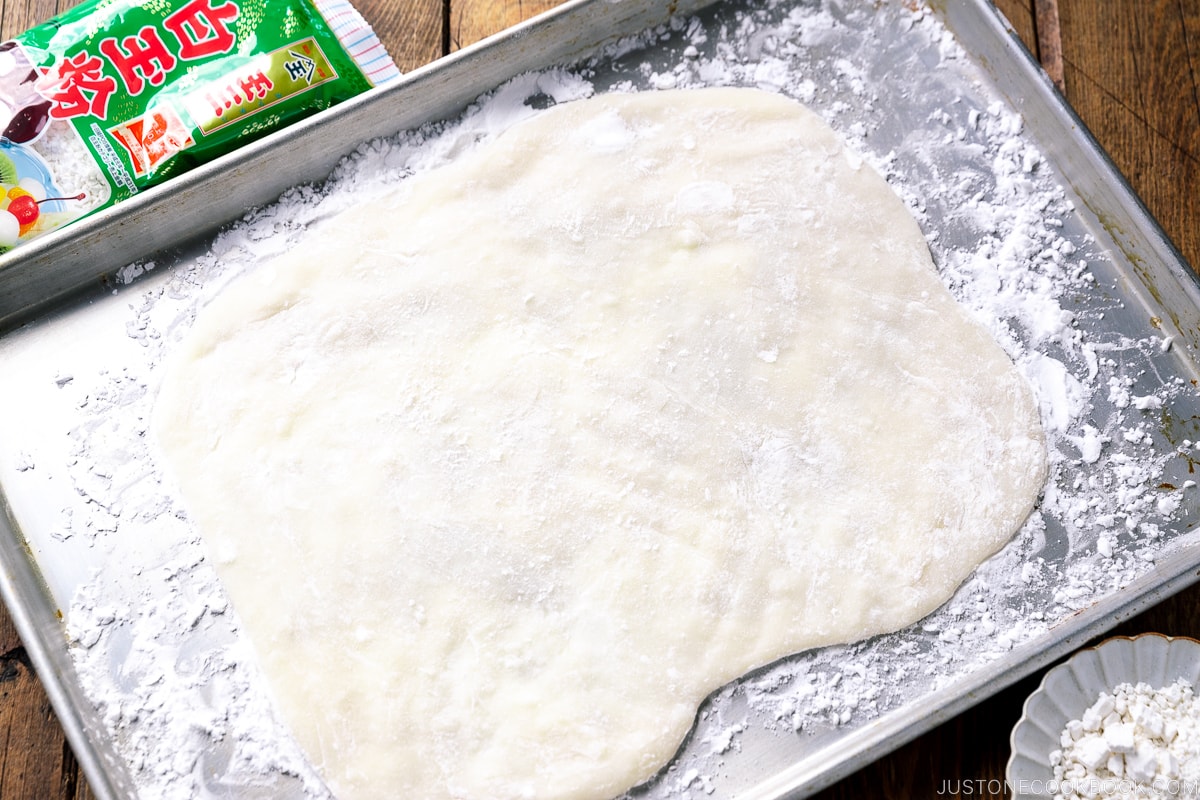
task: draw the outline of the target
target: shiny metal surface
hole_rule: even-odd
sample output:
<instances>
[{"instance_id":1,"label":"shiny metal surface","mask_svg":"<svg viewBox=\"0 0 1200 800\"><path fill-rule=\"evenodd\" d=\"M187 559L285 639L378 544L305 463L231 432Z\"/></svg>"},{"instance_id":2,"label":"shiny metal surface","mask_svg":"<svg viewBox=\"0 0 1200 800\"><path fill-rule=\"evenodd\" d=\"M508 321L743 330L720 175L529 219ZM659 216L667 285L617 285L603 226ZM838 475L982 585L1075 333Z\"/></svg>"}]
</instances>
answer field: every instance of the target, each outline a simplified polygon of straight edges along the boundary
<instances>
[{"instance_id":1,"label":"shiny metal surface","mask_svg":"<svg viewBox=\"0 0 1200 800\"><path fill-rule=\"evenodd\" d=\"M35 453L37 469L29 470L12 442L51 442L72 421L37 409L54 407L55 385L101 367L129 342L124 340L124 297L112 281L117 270L135 260L152 259L160 266L137 285L157 287L173 266L207 247L215 229L298 183L319 181L359 143L455 115L478 95L522 72L570 61L618 38L659 24L673 8L654 2L582 0L409 75L399 84L383 88L266 139L81 224L0 258L0 367L13 391L0 404L0 480L8 512L0 521L0 588L99 798L133 797L132 781L74 675L60 616L80 583L96 570L115 568L79 539L56 537L48 513L71 482L53 445ZM1159 229L988 3L977 2L939 2L933 7L967 55L962 68L920 92L879 80L877 104L896 110L894 124L881 127L871 145L887 152L934 110L964 97L985 105L997 97L1023 117L1026 131L1065 186L1076 208L1064 234L1104 254L1097 264L1107 288L1103 326L1115 335L1137 337L1155 330L1175 342L1169 351L1145 354L1133 368L1190 381L1200 377L1200 287ZM756 717L737 688L715 694L678 761L676 773L692 768L715 776L712 797L779 798L805 796L1077 647L1082 642L1197 579L1200 551L1191 538L1199 515L1193 496L1176 514L1148 572L1010 649L1002 659L948 670L941 680L894 687L874 715L863 713L846 725L816 726L786 737L752 725L742 731L736 751L713 753L704 736L721 720ZM645 84L632 63L666 64L679 57L673 48L652 48L625 64L619 57L595 66L593 79L599 89L629 81ZM911 649L895 661L918 664L937 655L938 640L915 629L866 643L855 655L877 649L883 660L897 642ZM1168 453L1188 421L1200 417L1200 403L1194 393L1165 410L1155 441ZM1073 557L1064 535L1050 535L1036 555L1068 568ZM793 661L796 670L836 667L843 651L801 654ZM1041 609L1053 603L1044 588L1002 601ZM1167 464L1163 480L1185 481L1193 464L1183 455ZM698 12L715 30L737 10L729 3ZM665 773L633 797L666 797L670 775ZM810 66L819 81L835 44ZM903 51L906 35L899 29L889 46ZM931 201L929 216L937 223L939 208ZM786 2L763 13L787 13Z\"/></svg>"}]
</instances>

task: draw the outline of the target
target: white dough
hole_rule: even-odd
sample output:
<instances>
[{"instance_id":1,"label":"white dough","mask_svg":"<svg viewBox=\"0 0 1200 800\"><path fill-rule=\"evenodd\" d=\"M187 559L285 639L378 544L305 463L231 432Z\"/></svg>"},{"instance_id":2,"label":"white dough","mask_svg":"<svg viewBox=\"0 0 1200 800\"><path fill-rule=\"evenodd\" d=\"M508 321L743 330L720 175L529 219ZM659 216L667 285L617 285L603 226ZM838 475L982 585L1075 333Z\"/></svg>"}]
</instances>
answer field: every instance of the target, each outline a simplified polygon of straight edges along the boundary
<instances>
[{"instance_id":1,"label":"white dough","mask_svg":"<svg viewBox=\"0 0 1200 800\"><path fill-rule=\"evenodd\" d=\"M941 285L919 228L891 189L815 115L788 99L747 88L599 96L554 107L441 169L414 178L388 201L345 211L289 254L230 287L202 311L165 378L156 414L156 433L258 653L282 713L339 798L608 798L651 776L675 754L706 694L752 669L792 652L902 628L929 613L1024 523L1045 478L1044 443L1032 393L1006 356Z\"/></svg>"}]
</instances>

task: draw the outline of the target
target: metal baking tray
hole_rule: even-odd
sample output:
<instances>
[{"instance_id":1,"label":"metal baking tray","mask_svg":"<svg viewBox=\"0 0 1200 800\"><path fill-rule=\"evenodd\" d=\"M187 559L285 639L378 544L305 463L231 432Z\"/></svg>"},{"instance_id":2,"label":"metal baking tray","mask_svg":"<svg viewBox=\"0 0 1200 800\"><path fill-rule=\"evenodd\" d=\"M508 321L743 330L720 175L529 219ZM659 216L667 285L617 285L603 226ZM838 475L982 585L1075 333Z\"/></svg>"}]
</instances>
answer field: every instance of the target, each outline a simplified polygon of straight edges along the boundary
<instances>
[{"instance_id":1,"label":"metal baking tray","mask_svg":"<svg viewBox=\"0 0 1200 800\"><path fill-rule=\"evenodd\" d=\"M227 685L190 679L197 655L236 645L237 627L206 572L197 542L157 492L143 449L156 354L185 326L192 310L223 283L251 241L287 241L304 223L273 213L272 201L297 184L336 194L344 173L386 161L387 141L414 148L469 119L478 98L504 86L543 103L536 76L560 69L600 91L727 83L757 85L794 95L818 111L892 181L918 215L947 285L991 323L1044 393L1053 471L1042 506L1014 541L980 569L941 610L908 629L864 642L797 654L712 693L675 761L629 797L799 797L811 794L1040 667L1200 577L1194 443L1200 439L1200 283L987 0L917 4L863 0L782 0L769 4L575 0L540 17L238 151L104 212L0 257L0 364L6 390L0 400L0 589L93 790L100 799L172 794L148 787L157 737L176 745L175 728L150 729L155 691L185 694L200 707L222 704ZM231 723L201 743L177 796L324 797L304 766L280 757L275 772L243 785L228 777L239 730ZM1033 285L1025 304L1037 301L1039 282L1052 285L1053 330L1033 330L1029 320L980 299ZM137 659L171 652L146 625L157 616L189 633L167 669L147 670ZM1012 259L1019 269L989 273L987 260Z\"/></svg>"}]
</instances>

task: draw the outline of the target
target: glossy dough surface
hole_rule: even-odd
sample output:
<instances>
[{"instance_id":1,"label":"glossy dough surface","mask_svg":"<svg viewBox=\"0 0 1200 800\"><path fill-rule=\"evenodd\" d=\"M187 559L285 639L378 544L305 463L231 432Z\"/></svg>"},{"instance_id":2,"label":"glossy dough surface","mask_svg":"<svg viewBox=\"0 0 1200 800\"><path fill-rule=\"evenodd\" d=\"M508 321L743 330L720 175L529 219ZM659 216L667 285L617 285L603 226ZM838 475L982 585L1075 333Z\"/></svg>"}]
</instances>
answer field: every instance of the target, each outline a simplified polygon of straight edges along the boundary
<instances>
[{"instance_id":1,"label":"glossy dough surface","mask_svg":"<svg viewBox=\"0 0 1200 800\"><path fill-rule=\"evenodd\" d=\"M918 225L892 190L815 115L790 100L749 88L602 95L552 108L440 169L413 178L386 203L357 207L332 220L293 252L234 284L202 311L164 378L155 429L188 507L212 552L286 718L340 800L368 798L608 798L649 777L673 756L706 694L752 668L797 651L902 628L932 611L1024 522L1045 479L1044 448L1036 403L1007 356L940 284Z\"/></svg>"}]
</instances>

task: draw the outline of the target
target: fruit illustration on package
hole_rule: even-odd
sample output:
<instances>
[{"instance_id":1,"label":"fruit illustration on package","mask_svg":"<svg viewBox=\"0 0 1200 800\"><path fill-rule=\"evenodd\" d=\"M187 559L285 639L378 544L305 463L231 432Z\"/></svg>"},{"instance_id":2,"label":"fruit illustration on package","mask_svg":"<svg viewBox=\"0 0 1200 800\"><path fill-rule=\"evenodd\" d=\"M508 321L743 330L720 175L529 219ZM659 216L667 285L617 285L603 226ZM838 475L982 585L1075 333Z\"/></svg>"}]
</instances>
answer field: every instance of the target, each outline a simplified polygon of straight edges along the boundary
<instances>
[{"instance_id":1,"label":"fruit illustration on package","mask_svg":"<svg viewBox=\"0 0 1200 800\"><path fill-rule=\"evenodd\" d=\"M0 252L6 252L24 239L58 226L71 216L67 203L84 201L85 193L68 196L58 196L58 190L49 181L49 174L32 151L0 139L0 210ZM52 191L55 196L48 196Z\"/></svg>"},{"instance_id":2,"label":"fruit illustration on package","mask_svg":"<svg viewBox=\"0 0 1200 800\"><path fill-rule=\"evenodd\" d=\"M24 50L13 41L0 42L0 193L0 252L4 252L27 239L58 226L75 215L66 213L66 202L83 200L83 194L63 198L54 184L50 170L32 145L45 133L50 117L51 101L37 91L36 86L40 74Z\"/></svg>"}]
</instances>

